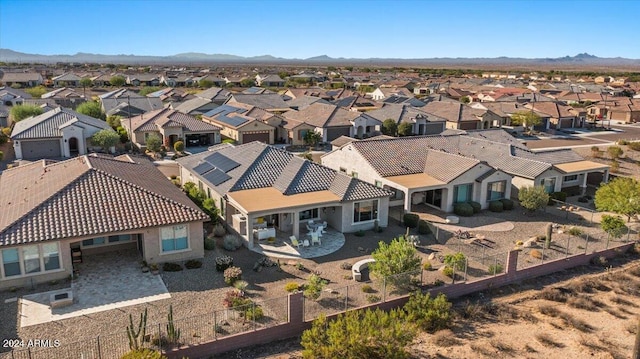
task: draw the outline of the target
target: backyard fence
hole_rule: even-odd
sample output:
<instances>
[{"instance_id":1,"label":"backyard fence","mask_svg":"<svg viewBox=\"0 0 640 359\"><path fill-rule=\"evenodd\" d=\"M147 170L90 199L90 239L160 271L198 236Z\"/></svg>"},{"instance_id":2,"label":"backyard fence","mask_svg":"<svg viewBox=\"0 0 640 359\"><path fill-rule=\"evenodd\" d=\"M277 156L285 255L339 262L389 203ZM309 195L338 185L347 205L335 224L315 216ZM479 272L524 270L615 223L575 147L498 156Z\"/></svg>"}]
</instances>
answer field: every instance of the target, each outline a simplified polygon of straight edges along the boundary
<instances>
[{"instance_id":1,"label":"backyard fence","mask_svg":"<svg viewBox=\"0 0 640 359\"><path fill-rule=\"evenodd\" d=\"M172 324L181 333L177 336L169 332L169 321L147 325L139 346L164 352L171 358L180 358L184 356L200 357L298 335L311 325L311 321L322 314L331 317L353 309L372 307L391 308L403 305L410 293L417 291L428 291L433 294L443 293L452 298L524 280L589 263L595 259L603 261L631 247L635 242L622 238L614 240L584 236L566 239L579 244L574 247L568 245L564 248L535 248L543 254L539 259L532 255L530 250L512 250L505 252L478 254L477 251L465 256L464 261L448 266L444 262L444 257L434 253L431 269L420 269L382 278L340 286L327 285L317 298L306 298L299 293L284 297L274 298L238 307L214 311L193 317L176 319ZM0 354L0 359L104 359L119 358L131 349L126 331L124 327L120 332L71 343L66 343L56 348L35 348L19 349ZM445 275L445 267L451 267L452 272ZM256 314L260 308L262 317Z\"/></svg>"}]
</instances>

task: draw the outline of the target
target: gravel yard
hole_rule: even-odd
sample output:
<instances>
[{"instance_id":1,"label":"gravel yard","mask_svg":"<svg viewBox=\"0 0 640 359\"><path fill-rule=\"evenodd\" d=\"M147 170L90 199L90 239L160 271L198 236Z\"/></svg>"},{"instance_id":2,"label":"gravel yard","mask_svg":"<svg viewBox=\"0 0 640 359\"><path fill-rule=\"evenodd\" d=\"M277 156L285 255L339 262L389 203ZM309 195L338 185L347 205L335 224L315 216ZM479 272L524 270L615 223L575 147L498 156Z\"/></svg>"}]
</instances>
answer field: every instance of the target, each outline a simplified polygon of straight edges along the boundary
<instances>
[{"instance_id":1,"label":"gravel yard","mask_svg":"<svg viewBox=\"0 0 640 359\"><path fill-rule=\"evenodd\" d=\"M286 320L285 284L292 281L303 284L312 272L330 281L318 300L305 306L305 317L310 320L323 311L331 313L406 293L406 289L397 289L391 286L384 287L378 282L354 282L351 278L350 265L361 259L368 258L380 240L388 242L394 237L404 233L405 229L394 222L382 233L367 231L363 238L347 233L345 247L327 256L306 260L280 260L280 266L262 267L260 271L253 271L255 262L260 259L260 255L245 248L230 253L218 246L215 251L207 251L201 268L184 270L179 272L162 272L162 277L172 298L24 328L17 328L17 302L4 303L6 299L39 292L68 287L69 282L1 292L0 299L3 304L0 308L0 337L28 340L36 338L61 340L61 348L77 341L92 340L100 334L102 343L128 348L125 328L129 323L129 314L133 315L135 324L143 310L148 308L148 324L152 329L167 321L168 306L172 305L176 321L183 329L182 343L193 343L207 340L212 335L225 335L263 325L270 325ZM472 217L463 218L460 224L475 236L484 236L483 246L462 241L448 232L440 231L438 243L432 235L421 236L418 250L424 261L430 260L436 270L443 265L439 259L448 253L463 252L469 257L468 278L488 276L489 265L497 263L495 257L503 265L508 251L516 247L522 249L519 263L520 267L538 264L543 260L532 257L531 251L541 249L543 243L539 243L537 248L524 248L516 243L544 233L546 224L550 222L582 228L584 235L580 238L554 232L552 249L544 251L544 261L567 255L566 243L569 238L568 254L575 254L581 251L604 248L607 239L597 225L589 226L589 219L582 219L574 212L568 214L549 207L546 213L540 212L533 215L523 215L522 209L497 213L485 211ZM236 312L224 311L223 299L230 288L224 282L222 273L216 271L214 258L223 254L232 255L235 265L243 270L242 279L249 283L246 292L247 297L262 305L266 318L253 323L238 317ZM449 283L450 279L437 270L429 271L420 270L413 275L414 280L429 284L439 280ZM498 231L473 231L475 227L511 221L513 229ZM444 214L431 212L421 215L438 224ZM204 332L204 328L212 332L220 322L225 324L216 334ZM366 269L362 279L369 280ZM588 245L584 241L588 233L590 239ZM630 235L632 240L637 236L633 230ZM484 262L481 256L484 247Z\"/></svg>"}]
</instances>

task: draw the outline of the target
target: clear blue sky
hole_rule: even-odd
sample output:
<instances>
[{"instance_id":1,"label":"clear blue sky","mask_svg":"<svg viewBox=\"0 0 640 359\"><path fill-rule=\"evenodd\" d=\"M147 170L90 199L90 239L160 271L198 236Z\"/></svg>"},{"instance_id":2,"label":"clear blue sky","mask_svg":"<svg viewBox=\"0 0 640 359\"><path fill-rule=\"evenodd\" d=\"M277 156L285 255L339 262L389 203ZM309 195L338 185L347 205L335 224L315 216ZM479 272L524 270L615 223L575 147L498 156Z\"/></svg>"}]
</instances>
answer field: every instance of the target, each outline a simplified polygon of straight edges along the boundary
<instances>
[{"instance_id":1,"label":"clear blue sky","mask_svg":"<svg viewBox=\"0 0 640 359\"><path fill-rule=\"evenodd\" d=\"M143 0L0 0L0 47L28 53L51 54L74 54L78 52L109 54L170 55L186 52L219 53L249 56L270 54L278 57L303 58L326 54L332 57L382 57L405 58L455 57L558 57L586 52L602 57L640 58L640 0L617 1L540 1L522 0L512 1L486 0L468 1L296 0L280 1L186 0L165 1Z\"/></svg>"}]
</instances>

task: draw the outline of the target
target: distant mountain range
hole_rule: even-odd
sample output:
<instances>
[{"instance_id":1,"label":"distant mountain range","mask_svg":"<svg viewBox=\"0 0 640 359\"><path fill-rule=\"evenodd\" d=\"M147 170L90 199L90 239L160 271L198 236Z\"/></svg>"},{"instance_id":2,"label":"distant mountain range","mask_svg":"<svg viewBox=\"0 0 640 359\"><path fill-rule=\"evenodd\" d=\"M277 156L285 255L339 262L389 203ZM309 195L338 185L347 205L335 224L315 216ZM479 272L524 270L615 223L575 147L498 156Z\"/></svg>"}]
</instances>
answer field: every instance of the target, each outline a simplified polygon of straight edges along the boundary
<instances>
[{"instance_id":1,"label":"distant mountain range","mask_svg":"<svg viewBox=\"0 0 640 359\"><path fill-rule=\"evenodd\" d=\"M493 65L502 66L506 65L517 66L563 65L579 67L600 66L612 66L637 67L640 71L640 59L630 59L618 57L612 58L602 58L585 53L581 53L575 56L568 56L557 58L515 58L507 57L485 58L432 58L412 59L390 58L334 58L324 55L303 59L282 58L267 55L248 57L226 54L210 54L190 52L168 56L118 55L110 55L83 53L78 53L74 55L50 55L28 54L0 48L0 61L10 63L55 63L59 62L72 63L102 63L125 64L204 64L209 63L286 64L298 65L307 64L311 65L348 64L371 64L388 65L392 64L407 65L452 65L456 66Z\"/></svg>"}]
</instances>

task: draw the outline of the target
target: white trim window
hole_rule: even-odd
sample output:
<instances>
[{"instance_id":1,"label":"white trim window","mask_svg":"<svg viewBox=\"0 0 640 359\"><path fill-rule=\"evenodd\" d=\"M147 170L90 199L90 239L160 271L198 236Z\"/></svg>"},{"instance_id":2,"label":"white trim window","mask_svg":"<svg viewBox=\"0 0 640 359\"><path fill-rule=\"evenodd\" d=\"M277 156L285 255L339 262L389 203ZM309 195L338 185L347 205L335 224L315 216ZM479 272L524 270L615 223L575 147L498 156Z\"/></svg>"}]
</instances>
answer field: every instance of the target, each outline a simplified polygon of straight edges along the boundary
<instances>
[{"instance_id":1,"label":"white trim window","mask_svg":"<svg viewBox=\"0 0 640 359\"><path fill-rule=\"evenodd\" d=\"M542 180L542 184L545 189L545 190L547 193L551 193L555 192L556 178L554 177L548 177L550 178L545 178Z\"/></svg>"},{"instance_id":2,"label":"white trim window","mask_svg":"<svg viewBox=\"0 0 640 359\"><path fill-rule=\"evenodd\" d=\"M570 182L577 181L578 179L578 175L576 174L572 175L568 175L563 177L563 182Z\"/></svg>"},{"instance_id":3,"label":"white trim window","mask_svg":"<svg viewBox=\"0 0 640 359\"><path fill-rule=\"evenodd\" d=\"M454 186L454 191L453 202L456 203L468 202L473 200L473 183L469 183L467 184L463 184Z\"/></svg>"},{"instance_id":4,"label":"white trim window","mask_svg":"<svg viewBox=\"0 0 640 359\"><path fill-rule=\"evenodd\" d=\"M367 201L354 202L353 206L354 212L353 219L353 223L372 221L378 219L378 200L369 200Z\"/></svg>"},{"instance_id":5,"label":"white trim window","mask_svg":"<svg viewBox=\"0 0 640 359\"><path fill-rule=\"evenodd\" d=\"M188 231L188 227L185 223L180 225L178 225L167 227L163 227L160 229L161 241L161 249L162 253L186 250L189 249Z\"/></svg>"},{"instance_id":6,"label":"white trim window","mask_svg":"<svg viewBox=\"0 0 640 359\"><path fill-rule=\"evenodd\" d=\"M504 179L503 181L499 181L493 182L488 183L487 194L487 201L489 202L490 201L497 200L505 198L506 186L506 182Z\"/></svg>"},{"instance_id":7,"label":"white trim window","mask_svg":"<svg viewBox=\"0 0 640 359\"><path fill-rule=\"evenodd\" d=\"M18 248L2 249L0 259L2 263L2 276L6 278L25 275L35 274L43 272L53 271L61 269L59 246L59 242L48 243L25 246Z\"/></svg>"}]
</instances>

